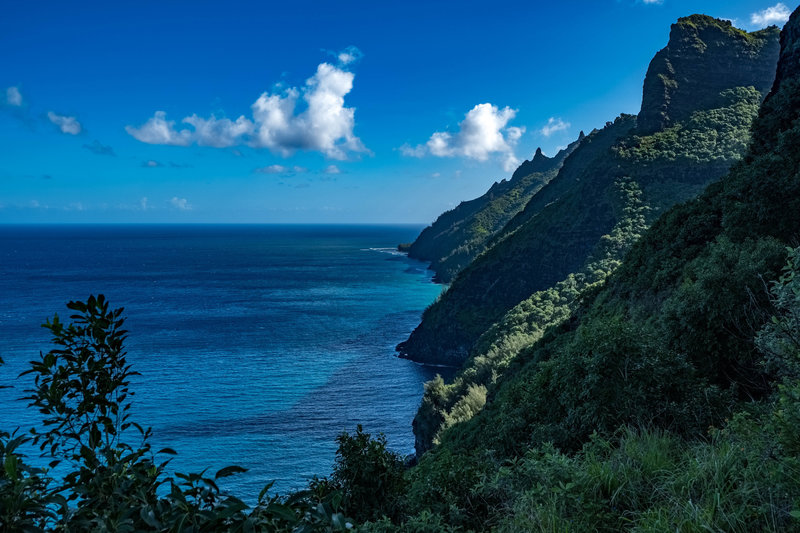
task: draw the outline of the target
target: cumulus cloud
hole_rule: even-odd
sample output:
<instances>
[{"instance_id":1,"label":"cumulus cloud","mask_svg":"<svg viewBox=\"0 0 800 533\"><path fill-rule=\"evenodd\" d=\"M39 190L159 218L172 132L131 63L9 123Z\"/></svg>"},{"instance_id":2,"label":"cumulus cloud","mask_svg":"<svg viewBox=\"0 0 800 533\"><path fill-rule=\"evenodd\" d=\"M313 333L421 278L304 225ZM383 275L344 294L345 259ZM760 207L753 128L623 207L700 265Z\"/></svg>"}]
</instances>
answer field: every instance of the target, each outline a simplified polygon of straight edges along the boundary
<instances>
[{"instance_id":1,"label":"cumulus cloud","mask_svg":"<svg viewBox=\"0 0 800 533\"><path fill-rule=\"evenodd\" d=\"M765 27L774 24L779 24L781 25L788 21L792 11L783 3L777 3L776 5L751 14L751 24L757 27Z\"/></svg>"},{"instance_id":2,"label":"cumulus cloud","mask_svg":"<svg viewBox=\"0 0 800 533\"><path fill-rule=\"evenodd\" d=\"M78 135L82 130L81 125L75 117L71 116L60 115L50 110L47 114L48 119L61 130L60 131L65 134Z\"/></svg>"},{"instance_id":3,"label":"cumulus cloud","mask_svg":"<svg viewBox=\"0 0 800 533\"><path fill-rule=\"evenodd\" d=\"M359 50L352 46L338 55L340 66L321 63L302 88L289 88L279 93L264 92L251 106L252 119L241 116L234 121L227 118L203 118L194 114L180 121L189 127L177 127L175 121L168 120L164 111L158 111L140 127L127 126L126 131L139 141L151 144L186 146L193 144L222 148L243 145L267 149L286 157L298 150L319 151L331 159L344 160L350 152L368 152L362 142L354 133L354 108L345 106L345 96L352 90L354 74L341 68L361 57Z\"/></svg>"},{"instance_id":4,"label":"cumulus cloud","mask_svg":"<svg viewBox=\"0 0 800 533\"><path fill-rule=\"evenodd\" d=\"M194 115L183 119L183 122L194 127L193 137L195 142L199 145L221 148L234 146L238 144L240 138L253 132L255 125L243 116L241 116L235 121L226 118L218 119L213 115L207 119Z\"/></svg>"},{"instance_id":5,"label":"cumulus cloud","mask_svg":"<svg viewBox=\"0 0 800 533\"><path fill-rule=\"evenodd\" d=\"M11 106L18 107L22 106L22 96L17 86L11 86L6 89L6 103Z\"/></svg>"},{"instance_id":6,"label":"cumulus cloud","mask_svg":"<svg viewBox=\"0 0 800 533\"><path fill-rule=\"evenodd\" d=\"M188 146L192 141L192 133L186 129L179 132L174 129L175 122L166 120L166 113L163 111L156 111L153 117L149 119L145 124L138 128L130 126L126 126L125 131L139 141L149 144L156 144L182 146Z\"/></svg>"},{"instance_id":7,"label":"cumulus cloud","mask_svg":"<svg viewBox=\"0 0 800 533\"><path fill-rule=\"evenodd\" d=\"M307 80L305 88L301 91L295 88L288 89L282 94L263 93L252 106L254 120L258 127L251 143L257 147L264 147L286 156L299 149L318 151L333 159L346 159L346 152L362 152L366 151L360 139L353 134L355 108L344 107L344 98L352 89L354 74L322 62L318 67L316 74ZM295 108L301 95L307 106L303 112L296 113Z\"/></svg>"},{"instance_id":8,"label":"cumulus cloud","mask_svg":"<svg viewBox=\"0 0 800 533\"><path fill-rule=\"evenodd\" d=\"M97 140L95 140L91 143L82 145L82 147L97 155L103 155L116 156L116 155L112 147L107 145L104 145Z\"/></svg>"},{"instance_id":9,"label":"cumulus cloud","mask_svg":"<svg viewBox=\"0 0 800 533\"><path fill-rule=\"evenodd\" d=\"M326 174L340 174L343 172L335 165L332 164L328 166L322 171Z\"/></svg>"},{"instance_id":10,"label":"cumulus cloud","mask_svg":"<svg viewBox=\"0 0 800 533\"><path fill-rule=\"evenodd\" d=\"M187 211L192 209L192 208L187 199L183 198L174 197L170 200L170 204L175 208L182 211Z\"/></svg>"},{"instance_id":11,"label":"cumulus cloud","mask_svg":"<svg viewBox=\"0 0 800 533\"><path fill-rule=\"evenodd\" d=\"M566 131L570 127L570 123L566 122L559 118L550 117L546 125L541 128L540 133L546 137L548 137L555 133L562 131Z\"/></svg>"},{"instance_id":12,"label":"cumulus cloud","mask_svg":"<svg viewBox=\"0 0 800 533\"><path fill-rule=\"evenodd\" d=\"M442 132L434 132L426 144L413 147L407 144L400 147L401 153L406 156L421 157L427 154L439 157L464 157L481 161L485 161L492 155L496 154L500 156L505 170L511 171L520 163L513 152L514 146L525 131L525 127L511 127L506 124L515 117L517 111L507 107L501 109L489 103L482 103L473 107L459 124L459 129L456 133Z\"/></svg>"}]
</instances>

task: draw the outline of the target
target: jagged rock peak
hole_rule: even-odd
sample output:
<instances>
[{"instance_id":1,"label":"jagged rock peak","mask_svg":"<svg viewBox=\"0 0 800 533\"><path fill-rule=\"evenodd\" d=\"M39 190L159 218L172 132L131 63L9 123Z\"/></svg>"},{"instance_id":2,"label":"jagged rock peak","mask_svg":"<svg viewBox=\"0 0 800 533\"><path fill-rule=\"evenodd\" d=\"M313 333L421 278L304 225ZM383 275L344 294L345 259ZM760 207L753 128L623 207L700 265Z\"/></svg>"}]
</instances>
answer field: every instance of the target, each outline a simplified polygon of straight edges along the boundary
<instances>
[{"instance_id":1,"label":"jagged rock peak","mask_svg":"<svg viewBox=\"0 0 800 533\"><path fill-rule=\"evenodd\" d=\"M531 174L535 172L543 172L555 168L562 163L565 158L576 148L585 137L582 131L580 137L571 143L565 148L560 150L555 156L549 157L544 154L541 147L537 148L532 160L525 160L515 171L512 176L511 180L523 177Z\"/></svg>"},{"instance_id":2,"label":"jagged rock peak","mask_svg":"<svg viewBox=\"0 0 800 533\"><path fill-rule=\"evenodd\" d=\"M720 100L720 92L736 87L753 86L764 94L772 86L780 50L779 39L779 29L774 26L751 33L733 27L730 21L717 19L704 15L693 15L680 19L672 25L668 45L656 54L649 66L643 85L642 105L638 121L638 128L643 134L660 130L688 118L694 110L713 108Z\"/></svg>"},{"instance_id":3,"label":"jagged rock peak","mask_svg":"<svg viewBox=\"0 0 800 533\"><path fill-rule=\"evenodd\" d=\"M579 134L578 139L579 142L583 140L586 136L583 130L581 130Z\"/></svg>"}]
</instances>

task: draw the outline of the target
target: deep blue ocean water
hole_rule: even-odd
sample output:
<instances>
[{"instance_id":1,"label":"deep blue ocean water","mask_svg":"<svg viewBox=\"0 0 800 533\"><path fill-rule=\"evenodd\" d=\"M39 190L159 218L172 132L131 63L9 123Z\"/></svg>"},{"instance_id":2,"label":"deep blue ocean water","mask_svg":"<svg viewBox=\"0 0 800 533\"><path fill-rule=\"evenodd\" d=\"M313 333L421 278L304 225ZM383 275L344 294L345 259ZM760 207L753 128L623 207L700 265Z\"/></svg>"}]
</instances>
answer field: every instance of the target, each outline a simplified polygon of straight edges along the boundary
<instances>
[{"instance_id":1,"label":"deep blue ocean water","mask_svg":"<svg viewBox=\"0 0 800 533\"><path fill-rule=\"evenodd\" d=\"M179 452L171 467L186 473L236 464L249 469L247 473L227 479L223 488L251 502L267 481L275 480L278 493L301 488L312 475L329 475L336 450L335 437L344 430L353 431L359 422L370 433L384 432L392 449L403 454L413 453L412 419L421 397L424 383L439 371L396 358L393 349L417 325L422 311L441 291L423 265L394 251L397 243L412 241L421 228L414 226L118 225L110 226L0 226L0 355L7 364L0 368L0 383L14 389L0 389L0 429L27 428L36 423L37 414L17 400L31 380L15 378L40 351L50 350L48 332L39 326L55 313L67 317L66 302L101 293L127 316L129 362L141 373L133 382L133 419L154 429L153 447L170 446Z\"/></svg>"}]
</instances>

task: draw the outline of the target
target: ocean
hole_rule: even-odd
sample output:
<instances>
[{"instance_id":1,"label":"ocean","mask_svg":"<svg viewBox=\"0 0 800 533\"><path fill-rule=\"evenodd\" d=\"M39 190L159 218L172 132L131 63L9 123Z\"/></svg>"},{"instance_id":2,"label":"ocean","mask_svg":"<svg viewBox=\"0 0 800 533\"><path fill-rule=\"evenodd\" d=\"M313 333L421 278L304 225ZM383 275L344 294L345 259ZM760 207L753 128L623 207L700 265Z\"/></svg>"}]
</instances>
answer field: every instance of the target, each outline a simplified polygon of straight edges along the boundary
<instances>
[{"instance_id":1,"label":"ocean","mask_svg":"<svg viewBox=\"0 0 800 533\"><path fill-rule=\"evenodd\" d=\"M443 287L433 283L425 265L395 251L398 243L412 241L421 228L417 226L221 225L35 225L0 227L0 355L7 363L0 368L0 384L14 387L0 390L0 430L24 430L36 424L39 415L19 400L32 377L16 378L40 352L50 350L48 331L39 326L57 312L63 321L69 314L65 303L103 293L113 308L125 307L128 360L141 375L133 378L133 420L153 428L153 449L169 446L178 452L170 469L182 472L214 471L226 465L240 465L249 471L224 480L222 488L251 503L266 483L275 480L273 490L282 493L304 487L312 475L329 476L334 461L337 435L361 424L366 432L385 434L391 449L401 454L413 453L411 422L422 395L424 382L443 370L421 366L395 357L394 346L408 335Z\"/></svg>"}]
</instances>

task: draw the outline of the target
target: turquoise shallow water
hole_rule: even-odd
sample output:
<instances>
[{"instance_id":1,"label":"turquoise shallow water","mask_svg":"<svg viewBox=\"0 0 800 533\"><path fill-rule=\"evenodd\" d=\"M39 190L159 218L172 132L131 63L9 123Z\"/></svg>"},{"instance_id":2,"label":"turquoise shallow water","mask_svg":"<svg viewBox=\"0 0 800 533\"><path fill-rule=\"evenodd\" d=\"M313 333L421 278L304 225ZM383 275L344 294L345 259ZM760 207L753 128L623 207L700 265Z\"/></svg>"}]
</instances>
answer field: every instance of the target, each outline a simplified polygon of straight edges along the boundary
<instances>
[{"instance_id":1,"label":"turquoise shallow water","mask_svg":"<svg viewBox=\"0 0 800 533\"><path fill-rule=\"evenodd\" d=\"M336 435L361 423L368 432L384 432L392 449L404 454L414 452L411 422L422 393L422 384L441 369L426 368L395 357L394 348L417 324L422 311L440 292L423 265L393 251L397 243L412 241L421 228L413 226L0 226L0 354L7 364L0 368L0 383L14 388L0 390L0 429L30 428L37 416L17 400L28 383L15 378L40 351L49 349L47 331L38 326L56 312L66 317L65 302L103 292L114 307L126 307L129 360L142 375L134 378L134 419L154 429L154 446L169 446L179 451L171 466L182 472L239 464L250 471L227 480L224 487L251 502L266 482L275 479L278 492L299 488L314 474L328 475L334 458Z\"/></svg>"}]
</instances>

